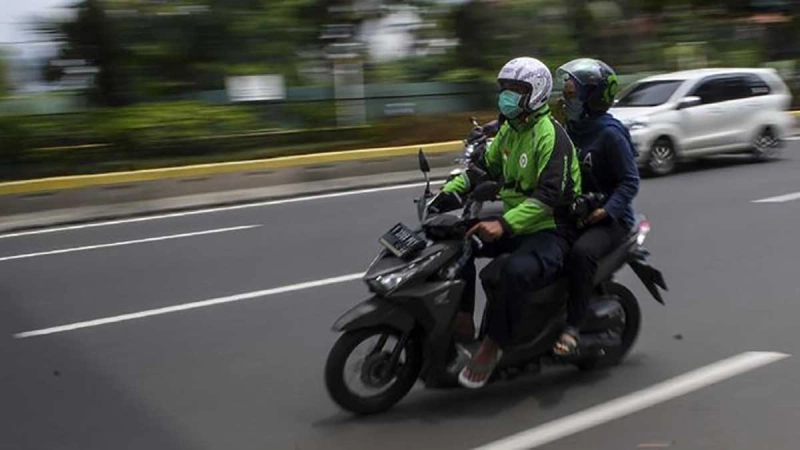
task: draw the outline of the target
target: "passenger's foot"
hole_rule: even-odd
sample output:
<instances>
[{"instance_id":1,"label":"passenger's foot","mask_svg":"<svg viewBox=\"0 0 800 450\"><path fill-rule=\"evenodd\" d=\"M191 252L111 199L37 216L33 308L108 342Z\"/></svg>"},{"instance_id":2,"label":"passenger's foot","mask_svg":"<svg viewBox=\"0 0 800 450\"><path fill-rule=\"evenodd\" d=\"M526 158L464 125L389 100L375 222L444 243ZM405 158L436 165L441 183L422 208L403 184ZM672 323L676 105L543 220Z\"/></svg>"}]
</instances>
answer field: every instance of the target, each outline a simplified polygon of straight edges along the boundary
<instances>
[{"instance_id":1,"label":"passenger's foot","mask_svg":"<svg viewBox=\"0 0 800 450\"><path fill-rule=\"evenodd\" d=\"M555 345L553 349L554 354L558 356L572 356L577 354L579 342L579 332L573 328L569 328L564 331L559 340Z\"/></svg>"},{"instance_id":2,"label":"passenger's foot","mask_svg":"<svg viewBox=\"0 0 800 450\"><path fill-rule=\"evenodd\" d=\"M463 312L459 312L456 318L454 330L455 340L461 343L468 343L474 341L475 329L472 314Z\"/></svg>"},{"instance_id":3,"label":"passenger's foot","mask_svg":"<svg viewBox=\"0 0 800 450\"><path fill-rule=\"evenodd\" d=\"M486 338L483 342L478 350L464 369L459 373L459 381L462 386L473 389L481 388L487 383L502 357L502 352L498 346L490 339Z\"/></svg>"}]
</instances>

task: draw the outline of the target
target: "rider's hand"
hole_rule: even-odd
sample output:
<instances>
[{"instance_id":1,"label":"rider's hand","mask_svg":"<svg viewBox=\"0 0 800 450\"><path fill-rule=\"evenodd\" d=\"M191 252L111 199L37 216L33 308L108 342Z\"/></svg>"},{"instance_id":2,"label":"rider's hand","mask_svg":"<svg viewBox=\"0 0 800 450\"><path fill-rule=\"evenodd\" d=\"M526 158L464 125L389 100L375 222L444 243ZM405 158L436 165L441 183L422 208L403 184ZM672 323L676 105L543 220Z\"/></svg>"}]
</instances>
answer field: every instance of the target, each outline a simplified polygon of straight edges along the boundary
<instances>
[{"instance_id":1,"label":"rider's hand","mask_svg":"<svg viewBox=\"0 0 800 450\"><path fill-rule=\"evenodd\" d=\"M502 237L504 233L503 225L498 221L483 221L485 222L480 222L471 228L467 233L467 237L477 234L484 242L492 242Z\"/></svg>"},{"instance_id":2,"label":"rider's hand","mask_svg":"<svg viewBox=\"0 0 800 450\"><path fill-rule=\"evenodd\" d=\"M598 208L589 216L588 221L589 224L595 224L605 219L608 215L605 209L603 208Z\"/></svg>"}]
</instances>

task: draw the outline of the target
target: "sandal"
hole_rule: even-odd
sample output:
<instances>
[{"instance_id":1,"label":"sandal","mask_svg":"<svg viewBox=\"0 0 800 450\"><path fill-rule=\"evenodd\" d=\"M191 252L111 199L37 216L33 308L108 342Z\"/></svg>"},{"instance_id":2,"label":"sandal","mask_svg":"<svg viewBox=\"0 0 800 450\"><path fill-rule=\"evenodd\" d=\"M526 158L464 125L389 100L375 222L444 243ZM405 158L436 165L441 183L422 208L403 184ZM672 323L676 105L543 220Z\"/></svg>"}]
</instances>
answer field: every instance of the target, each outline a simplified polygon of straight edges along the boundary
<instances>
[{"instance_id":1,"label":"sandal","mask_svg":"<svg viewBox=\"0 0 800 450\"><path fill-rule=\"evenodd\" d=\"M573 356L578 354L579 334L576 330L569 328L564 331L559 340L555 345L553 349L553 353L558 356Z\"/></svg>"},{"instance_id":2,"label":"sandal","mask_svg":"<svg viewBox=\"0 0 800 450\"><path fill-rule=\"evenodd\" d=\"M498 350L495 359L489 363L483 364L476 364L473 358L460 372L458 378L459 383L463 386L470 389L476 389L481 388L486 385L502 357L502 350ZM471 381L469 376L474 374L481 376L481 381Z\"/></svg>"}]
</instances>

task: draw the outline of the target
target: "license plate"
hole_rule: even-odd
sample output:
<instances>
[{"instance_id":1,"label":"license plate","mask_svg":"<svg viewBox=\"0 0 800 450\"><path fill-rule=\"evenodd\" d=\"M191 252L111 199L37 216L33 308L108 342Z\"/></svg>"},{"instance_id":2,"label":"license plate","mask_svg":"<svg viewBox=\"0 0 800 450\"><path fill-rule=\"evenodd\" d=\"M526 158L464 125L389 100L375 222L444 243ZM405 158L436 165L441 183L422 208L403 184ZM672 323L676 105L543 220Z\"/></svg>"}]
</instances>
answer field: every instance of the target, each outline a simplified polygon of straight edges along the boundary
<instances>
[{"instance_id":1,"label":"license plate","mask_svg":"<svg viewBox=\"0 0 800 450\"><path fill-rule=\"evenodd\" d=\"M382 236L379 241L384 247L398 257L403 258L425 247L427 243L415 234L411 229L401 223L398 223Z\"/></svg>"}]
</instances>

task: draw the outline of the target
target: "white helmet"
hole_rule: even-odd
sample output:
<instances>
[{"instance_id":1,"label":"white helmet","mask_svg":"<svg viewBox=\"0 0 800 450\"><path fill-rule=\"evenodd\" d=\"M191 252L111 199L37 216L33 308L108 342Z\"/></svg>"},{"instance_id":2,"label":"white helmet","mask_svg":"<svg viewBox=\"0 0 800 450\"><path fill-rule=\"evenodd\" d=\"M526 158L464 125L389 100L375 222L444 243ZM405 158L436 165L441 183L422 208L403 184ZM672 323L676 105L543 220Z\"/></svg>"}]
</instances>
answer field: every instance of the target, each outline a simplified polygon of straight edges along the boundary
<instances>
[{"instance_id":1,"label":"white helmet","mask_svg":"<svg viewBox=\"0 0 800 450\"><path fill-rule=\"evenodd\" d=\"M520 106L525 112L529 113L533 112L546 105L550 98L553 87L553 81L551 73L547 66L539 60L531 57L519 57L508 62L501 70L497 79L498 83L521 84L527 92L520 101Z\"/></svg>"}]
</instances>

